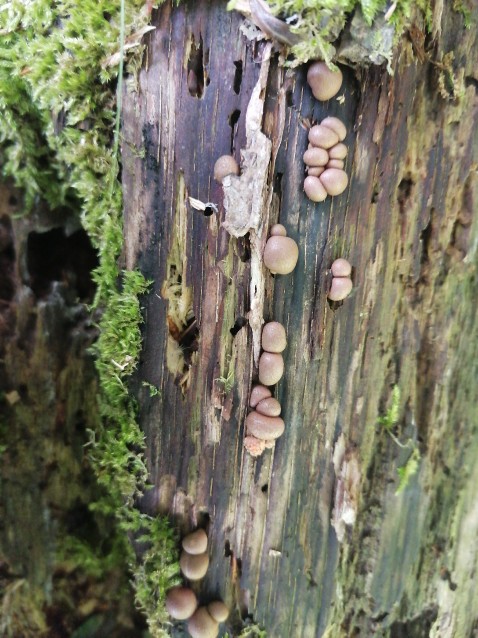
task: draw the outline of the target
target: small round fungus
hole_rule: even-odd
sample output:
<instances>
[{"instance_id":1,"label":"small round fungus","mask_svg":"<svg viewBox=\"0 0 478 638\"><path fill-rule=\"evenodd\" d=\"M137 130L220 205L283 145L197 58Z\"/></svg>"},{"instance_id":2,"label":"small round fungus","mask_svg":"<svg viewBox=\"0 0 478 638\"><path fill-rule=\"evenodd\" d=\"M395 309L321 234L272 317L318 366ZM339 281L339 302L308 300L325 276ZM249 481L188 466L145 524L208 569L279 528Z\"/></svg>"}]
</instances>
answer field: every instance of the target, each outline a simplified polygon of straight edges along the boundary
<instances>
[{"instance_id":1,"label":"small round fungus","mask_svg":"<svg viewBox=\"0 0 478 638\"><path fill-rule=\"evenodd\" d=\"M331 270L333 277L350 277L352 270L350 263L346 259L342 258L338 258L333 262L331 266Z\"/></svg>"},{"instance_id":2,"label":"small round fungus","mask_svg":"<svg viewBox=\"0 0 478 638\"><path fill-rule=\"evenodd\" d=\"M317 61L310 65L307 75L307 81L315 98L320 101L325 101L330 99L338 93L342 84L343 76L341 70L333 71L327 67L326 62Z\"/></svg>"},{"instance_id":3,"label":"small round fungus","mask_svg":"<svg viewBox=\"0 0 478 638\"><path fill-rule=\"evenodd\" d=\"M338 195L344 192L348 183L348 177L344 170L333 168L327 168L319 178L327 193L332 196Z\"/></svg>"},{"instance_id":4,"label":"small round fungus","mask_svg":"<svg viewBox=\"0 0 478 638\"><path fill-rule=\"evenodd\" d=\"M325 200L327 196L327 192L325 188L318 177L310 175L305 178L304 183L304 190L307 196L311 201L316 202L321 202Z\"/></svg>"},{"instance_id":5,"label":"small round fungus","mask_svg":"<svg viewBox=\"0 0 478 638\"><path fill-rule=\"evenodd\" d=\"M292 238L275 235L269 238L264 249L263 260L266 267L274 274L288 274L293 271L297 263L299 253L297 244Z\"/></svg>"},{"instance_id":6,"label":"small round fungus","mask_svg":"<svg viewBox=\"0 0 478 638\"><path fill-rule=\"evenodd\" d=\"M221 183L226 176L232 174L239 175L239 167L235 159L230 155L224 155L219 157L214 166L214 176L215 180Z\"/></svg>"},{"instance_id":7,"label":"small round fungus","mask_svg":"<svg viewBox=\"0 0 478 638\"><path fill-rule=\"evenodd\" d=\"M254 436L249 435L244 438L244 447L249 453L252 457L257 457L261 455L264 451L266 446L265 441L259 439Z\"/></svg>"},{"instance_id":8,"label":"small round fungus","mask_svg":"<svg viewBox=\"0 0 478 638\"><path fill-rule=\"evenodd\" d=\"M340 119L335 117L330 116L321 121L321 125L325 126L329 128L335 132L338 136L341 143L345 139L347 131L345 126Z\"/></svg>"},{"instance_id":9,"label":"small round fungus","mask_svg":"<svg viewBox=\"0 0 478 638\"><path fill-rule=\"evenodd\" d=\"M327 169L334 168L343 170L345 165L343 160L337 159L330 159L326 166Z\"/></svg>"},{"instance_id":10,"label":"small round fungus","mask_svg":"<svg viewBox=\"0 0 478 638\"><path fill-rule=\"evenodd\" d=\"M187 626L190 634L192 638L216 638L219 632L219 625L211 616L205 607L199 607L194 614L189 620Z\"/></svg>"},{"instance_id":11,"label":"small round fungus","mask_svg":"<svg viewBox=\"0 0 478 638\"><path fill-rule=\"evenodd\" d=\"M262 332L261 344L264 351L272 353L281 353L287 347L287 339L284 326L280 322L272 321L264 324Z\"/></svg>"},{"instance_id":12,"label":"small round fungus","mask_svg":"<svg viewBox=\"0 0 478 638\"><path fill-rule=\"evenodd\" d=\"M276 224L271 227L270 231L270 235L273 236L283 236L283 237L287 236L287 231L285 227L281 224Z\"/></svg>"},{"instance_id":13,"label":"small round fungus","mask_svg":"<svg viewBox=\"0 0 478 638\"><path fill-rule=\"evenodd\" d=\"M333 301L340 301L344 299L349 295L352 290L353 286L351 279L347 277L333 277L331 287L328 294L328 298Z\"/></svg>"},{"instance_id":14,"label":"small round fungus","mask_svg":"<svg viewBox=\"0 0 478 638\"><path fill-rule=\"evenodd\" d=\"M275 353L263 352L259 360L259 381L266 386L271 386L276 384L282 378L284 371L284 363L282 355Z\"/></svg>"},{"instance_id":15,"label":"small round fungus","mask_svg":"<svg viewBox=\"0 0 478 638\"><path fill-rule=\"evenodd\" d=\"M202 529L198 529L190 534L183 538L182 542L182 546L185 551L192 555L203 554L207 549L207 544L208 540L206 532Z\"/></svg>"},{"instance_id":16,"label":"small round fungus","mask_svg":"<svg viewBox=\"0 0 478 638\"><path fill-rule=\"evenodd\" d=\"M270 397L262 400L258 403L256 407L256 411L261 414L267 416L275 417L280 415L281 411L281 406L278 400L274 398Z\"/></svg>"},{"instance_id":17,"label":"small round fungus","mask_svg":"<svg viewBox=\"0 0 478 638\"><path fill-rule=\"evenodd\" d=\"M263 385L257 385L253 387L250 395L249 404L251 407L255 407L260 401L264 399L272 396L270 389Z\"/></svg>"},{"instance_id":18,"label":"small round fungus","mask_svg":"<svg viewBox=\"0 0 478 638\"><path fill-rule=\"evenodd\" d=\"M197 599L195 593L189 588L177 586L179 587L174 587L167 592L165 603L168 614L173 618L179 620L184 620L192 616L197 607Z\"/></svg>"},{"instance_id":19,"label":"small round fungus","mask_svg":"<svg viewBox=\"0 0 478 638\"><path fill-rule=\"evenodd\" d=\"M329 149L328 153L330 159L340 159L344 160L347 155L348 150L346 145L342 143L339 143Z\"/></svg>"},{"instance_id":20,"label":"small round fungus","mask_svg":"<svg viewBox=\"0 0 478 638\"><path fill-rule=\"evenodd\" d=\"M316 147L320 147L322 150L331 148L339 143L339 138L337 134L331 129L325 126L319 125L314 125L309 131L308 138L311 144Z\"/></svg>"},{"instance_id":21,"label":"small round fungus","mask_svg":"<svg viewBox=\"0 0 478 638\"><path fill-rule=\"evenodd\" d=\"M219 623L226 621L229 615L229 610L227 606L221 601L212 601L207 607L207 609L212 618Z\"/></svg>"},{"instance_id":22,"label":"small round fungus","mask_svg":"<svg viewBox=\"0 0 478 638\"><path fill-rule=\"evenodd\" d=\"M316 167L325 166L329 160L329 154L324 148L314 147L305 151L303 156L303 160L307 165Z\"/></svg>"},{"instance_id":23,"label":"small round fungus","mask_svg":"<svg viewBox=\"0 0 478 638\"><path fill-rule=\"evenodd\" d=\"M309 177L310 176L318 177L324 172L325 168L326 167L308 167L307 172Z\"/></svg>"},{"instance_id":24,"label":"small round fungus","mask_svg":"<svg viewBox=\"0 0 478 638\"><path fill-rule=\"evenodd\" d=\"M283 434L285 427L283 419L279 417L271 417L263 415L253 410L246 418L246 429L248 434L262 440L268 441L273 440L279 437Z\"/></svg>"},{"instance_id":25,"label":"small round fungus","mask_svg":"<svg viewBox=\"0 0 478 638\"><path fill-rule=\"evenodd\" d=\"M209 558L207 553L196 555L192 555L185 551L182 551L180 558L180 567L185 577L192 581L199 580L204 577L207 571L209 563Z\"/></svg>"}]
</instances>

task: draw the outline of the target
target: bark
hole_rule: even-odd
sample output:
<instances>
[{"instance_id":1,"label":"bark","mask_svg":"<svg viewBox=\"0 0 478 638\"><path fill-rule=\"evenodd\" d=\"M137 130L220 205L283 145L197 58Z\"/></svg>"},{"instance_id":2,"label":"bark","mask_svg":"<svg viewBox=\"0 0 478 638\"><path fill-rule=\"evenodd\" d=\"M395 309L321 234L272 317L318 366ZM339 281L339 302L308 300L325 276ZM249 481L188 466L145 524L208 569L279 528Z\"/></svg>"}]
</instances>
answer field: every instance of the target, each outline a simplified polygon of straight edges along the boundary
<instances>
[{"instance_id":1,"label":"bark","mask_svg":"<svg viewBox=\"0 0 478 638\"><path fill-rule=\"evenodd\" d=\"M211 562L207 576L195 587L203 601L223 597L233 610L228 629L236 636L243 618L252 618L275 637L354 636L475 636L478 614L473 602L476 582L478 523L476 494L477 417L474 404L477 351L476 290L477 35L449 5L435 8L433 35L413 30L402 40L391 76L384 67L344 71L343 100L314 102L305 80L306 68L286 72L266 42L249 41L241 32L242 16L224 11L224 3L201 1L173 8L168 4L158 14L136 90L124 96L123 180L125 196L125 266L139 269L154 282L144 302L144 349L135 383L154 489L143 502L148 511L167 513L184 533L199 524L208 526ZM282 322L287 330L286 372L275 393L281 404L287 429L274 448L255 460L242 449L250 386L257 376L253 344L261 317ZM304 197L302 155L307 145L306 124L329 115L339 116L347 126L349 188L344 194L316 206ZM262 131L271 144L265 172L259 167L254 178L266 185L258 190L248 179L240 193L255 189L247 208L261 211L247 235L235 239L226 231L223 188L212 179L214 163L220 155L233 153L250 177L254 159L267 151L263 138L251 138L253 118L262 108ZM301 248L298 266L292 275L272 278L257 261L271 223L282 222ZM378 420L388 411L394 385L401 389L400 417L392 432L401 443L412 440L421 453L418 471L398 496L397 467L404 465L411 453L398 447ZM339 305L327 302L330 263L342 255L353 264L354 294ZM200 212L191 206L189 196L216 205ZM144 381L161 391L152 397Z\"/></svg>"}]
</instances>

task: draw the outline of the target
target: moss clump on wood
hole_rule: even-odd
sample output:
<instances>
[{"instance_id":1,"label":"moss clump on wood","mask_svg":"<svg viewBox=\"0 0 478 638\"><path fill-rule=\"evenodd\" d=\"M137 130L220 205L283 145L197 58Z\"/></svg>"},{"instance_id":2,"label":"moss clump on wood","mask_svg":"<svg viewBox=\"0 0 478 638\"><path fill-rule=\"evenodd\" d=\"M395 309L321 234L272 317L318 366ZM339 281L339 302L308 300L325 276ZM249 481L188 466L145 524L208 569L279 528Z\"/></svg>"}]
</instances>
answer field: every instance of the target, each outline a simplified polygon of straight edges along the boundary
<instances>
[{"instance_id":1,"label":"moss clump on wood","mask_svg":"<svg viewBox=\"0 0 478 638\"><path fill-rule=\"evenodd\" d=\"M141 0L86 0L80 3L72 0L13 0L0 8L0 158L4 173L12 177L24 193L26 213L39 201L46 201L52 209L80 210L82 222L99 254L100 264L94 275L97 285L96 304L105 309L100 323L101 335L95 349L101 386L99 403L103 424L92 435L92 458L99 482L105 489L105 496L91 507L117 519L118 538L112 544L115 554L112 562L127 561L134 574L137 603L146 610L151 631L158 636L166 616L163 603L165 589L174 582L178 569L174 534L166 520L148 517L135 508L135 501L146 485L147 471L142 454L145 439L135 419L135 406L125 383L135 366L141 346L140 325L142 318L138 297L147 289L147 283L139 272L120 272L117 261L123 243L121 186L118 180L117 143L113 143L117 121L115 87L123 48L120 43L125 35L134 54L128 58L127 69L134 74L141 62L141 34L149 19L147 4ZM112 561L98 558L92 549L85 566L99 575ZM66 543L65 552L83 565L90 548ZM139 562L127 535L137 536L147 549Z\"/></svg>"},{"instance_id":2,"label":"moss clump on wood","mask_svg":"<svg viewBox=\"0 0 478 638\"><path fill-rule=\"evenodd\" d=\"M419 17L429 27L431 23L432 8L429 0L406 0L396 3L391 3L386 0L317 0L305 2L301 0L267 0L273 13L285 19L290 25L291 32L301 36L301 41L290 48L295 60L291 64L295 66L313 59L321 58L330 63L336 54L336 49L332 43L336 40L354 13L356 18L363 22L367 32L365 36L369 39L372 32L375 50L380 53L376 61L372 51L368 61L381 63L383 57L390 63L393 50L388 44L381 41L383 37L388 39L387 33L389 25L395 33L395 42L399 39L407 27ZM237 1L228 3L232 9Z\"/></svg>"}]
</instances>

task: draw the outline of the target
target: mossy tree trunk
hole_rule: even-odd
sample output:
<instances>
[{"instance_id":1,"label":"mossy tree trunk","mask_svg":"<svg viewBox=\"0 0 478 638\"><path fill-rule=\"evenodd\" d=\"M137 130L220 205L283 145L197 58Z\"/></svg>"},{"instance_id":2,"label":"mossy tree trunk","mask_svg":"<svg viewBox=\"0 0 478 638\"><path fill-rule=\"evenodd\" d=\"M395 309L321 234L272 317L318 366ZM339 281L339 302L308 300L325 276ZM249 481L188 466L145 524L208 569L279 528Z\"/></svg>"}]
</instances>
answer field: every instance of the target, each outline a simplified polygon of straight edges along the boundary
<instances>
[{"instance_id":1,"label":"mossy tree trunk","mask_svg":"<svg viewBox=\"0 0 478 638\"><path fill-rule=\"evenodd\" d=\"M196 588L204 601L220 595L235 609L228 627L235 634L243 618L251 618L275 637L353 636L474 636L478 627L478 610L474 604L478 555L477 479L478 419L475 406L478 351L477 283L477 30L465 29L462 17L447 3L434 9L432 34L410 31L399 46L391 75L384 67L344 69L343 99L316 103L307 87L304 67L288 73L265 41L249 41L240 31L242 16L224 11L224 3L203 1L172 8L168 4L156 16L137 90L124 95L123 181L125 192L125 265L140 270L155 282L144 302L144 349L136 380L141 422L147 437L147 459L155 487L143 504L148 511L168 513L184 532L202 523L209 527L211 563L207 576ZM272 450L255 460L243 450L244 425L250 388L258 373L254 365L250 282L258 274L255 260L271 223L282 222L300 246L299 264L292 275L274 278L259 268L259 285L264 284L263 300L252 289L253 314L283 322L288 333L285 376L276 389L287 430ZM260 138L248 139L248 106L262 102L262 131L272 144L265 174L258 168L261 221L244 238L232 238L222 225L226 218L222 187L212 180L214 162L220 155L248 151L259 156L265 150ZM318 121L327 115L338 115L347 125L349 187L343 195L315 206L302 194L303 154L307 144L306 121ZM338 306L327 302L328 267L341 254L353 264L354 294ZM411 470L414 459L418 468L398 495L399 466ZM401 449L379 421L388 411L391 434L406 447ZM204 213L191 206L190 196L208 204Z\"/></svg>"},{"instance_id":2,"label":"mossy tree trunk","mask_svg":"<svg viewBox=\"0 0 478 638\"><path fill-rule=\"evenodd\" d=\"M101 560L111 551L111 523L89 510L90 503L98 500L100 493L88 456L91 432L98 430L98 384L93 355L89 350L97 337L96 316L86 306L93 300L94 286L90 273L97 264L96 254L74 215L58 211L54 214L39 204L30 215L22 215L22 194L8 183L0 183L0 580L0 636L7 638L61 638L69 636L114 636L120 638L136 635L145 622L135 612L123 565Z\"/></svg>"}]
</instances>

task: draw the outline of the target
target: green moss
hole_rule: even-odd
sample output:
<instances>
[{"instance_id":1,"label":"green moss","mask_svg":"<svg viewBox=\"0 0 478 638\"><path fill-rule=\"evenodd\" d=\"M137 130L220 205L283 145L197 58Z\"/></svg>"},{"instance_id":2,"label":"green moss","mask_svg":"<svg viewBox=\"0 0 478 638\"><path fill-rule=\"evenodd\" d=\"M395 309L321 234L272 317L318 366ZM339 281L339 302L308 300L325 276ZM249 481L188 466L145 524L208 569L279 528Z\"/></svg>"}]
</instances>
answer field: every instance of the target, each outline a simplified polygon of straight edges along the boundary
<instances>
[{"instance_id":1,"label":"green moss","mask_svg":"<svg viewBox=\"0 0 478 638\"><path fill-rule=\"evenodd\" d=\"M398 447L402 449L410 449L411 453L404 465L397 468L399 483L396 492L397 495L404 491L408 485L410 480L418 472L421 456L416 441L410 438L403 444L392 431L398 423L400 415L400 406L401 394L399 386L395 385L392 391L391 403L384 416L378 419L378 423L384 427L386 431Z\"/></svg>"},{"instance_id":2,"label":"green moss","mask_svg":"<svg viewBox=\"0 0 478 638\"><path fill-rule=\"evenodd\" d=\"M336 52L333 44L354 12L360 12L367 26L373 29L375 20L382 19L391 4L386 0L317 0L313 2L304 2L304 0L267 0L274 14L286 18L293 18L291 31L303 37L302 41L292 47L291 52L294 57L293 66L299 65L311 59L323 59L330 64ZM429 0L401 0L389 18L389 23L395 27L395 40L399 39L405 30L420 14L427 25L431 24L432 5ZM377 29L378 34L382 28L381 22ZM369 60L373 61L373 55Z\"/></svg>"},{"instance_id":3,"label":"green moss","mask_svg":"<svg viewBox=\"0 0 478 638\"><path fill-rule=\"evenodd\" d=\"M456 12L460 13L463 17L464 22L464 26L468 29L472 27L474 15L474 9L476 9L472 4L472 0L453 0L453 8Z\"/></svg>"},{"instance_id":4,"label":"green moss","mask_svg":"<svg viewBox=\"0 0 478 638\"><path fill-rule=\"evenodd\" d=\"M145 0L83 0L80 4L74 0L13 0L0 7L0 157L4 173L12 177L25 194L25 213L29 212L37 202L46 201L51 208L80 211L82 222L99 254L100 264L94 275L97 286L95 305L103 309L99 339L95 347L101 390L99 401L102 423L98 430L91 433L91 456L104 496L92 506L98 513L116 520L116 536L112 539L110 555L104 556L77 539L65 539L63 555L74 559L88 572L98 575L120 561L126 562L133 572L137 602L146 611L152 634L161 635L161 624L166 618L163 601L165 591L178 575L176 540L166 520L143 515L133 506L147 484L147 471L143 457L144 437L136 421L135 404L128 392L127 379L136 365L141 345L140 325L142 318L138 296L146 291L148 284L139 272L120 272L116 261L122 247L122 203L117 154L119 135L119 117L116 108L116 81L121 96L121 64L109 65L114 54L122 51L124 37L141 29L149 19ZM140 66L142 50L140 46L126 62L131 73ZM139 536L145 550L139 561L128 538Z\"/></svg>"}]
</instances>

